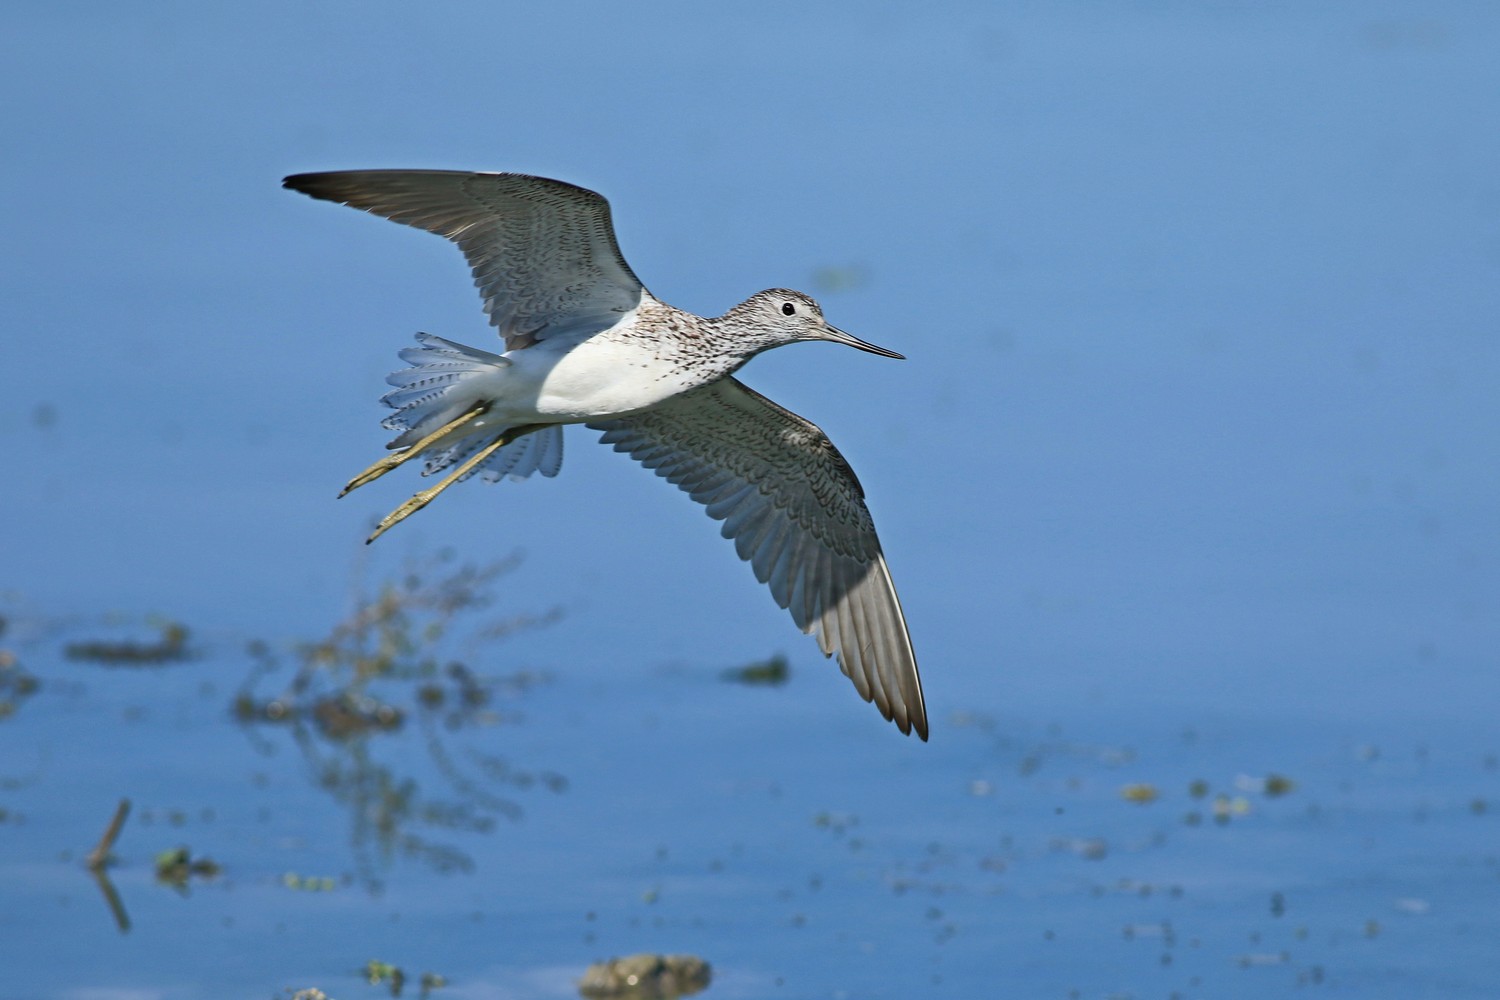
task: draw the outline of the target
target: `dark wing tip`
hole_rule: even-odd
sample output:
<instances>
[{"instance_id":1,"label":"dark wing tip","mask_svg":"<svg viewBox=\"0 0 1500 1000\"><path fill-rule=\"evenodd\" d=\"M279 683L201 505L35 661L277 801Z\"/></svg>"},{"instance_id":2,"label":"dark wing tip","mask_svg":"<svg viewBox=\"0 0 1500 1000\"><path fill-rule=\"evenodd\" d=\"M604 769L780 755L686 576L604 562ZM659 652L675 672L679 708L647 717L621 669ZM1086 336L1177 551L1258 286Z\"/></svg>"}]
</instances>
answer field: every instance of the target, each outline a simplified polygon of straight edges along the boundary
<instances>
[{"instance_id":1,"label":"dark wing tip","mask_svg":"<svg viewBox=\"0 0 1500 1000\"><path fill-rule=\"evenodd\" d=\"M282 184L283 188L306 193L310 181L318 176L317 174L308 173L289 175L283 178Z\"/></svg>"},{"instance_id":2,"label":"dark wing tip","mask_svg":"<svg viewBox=\"0 0 1500 1000\"><path fill-rule=\"evenodd\" d=\"M340 200L335 179L340 176L338 173L316 172L290 175L284 178L282 182L283 188L325 200Z\"/></svg>"}]
</instances>

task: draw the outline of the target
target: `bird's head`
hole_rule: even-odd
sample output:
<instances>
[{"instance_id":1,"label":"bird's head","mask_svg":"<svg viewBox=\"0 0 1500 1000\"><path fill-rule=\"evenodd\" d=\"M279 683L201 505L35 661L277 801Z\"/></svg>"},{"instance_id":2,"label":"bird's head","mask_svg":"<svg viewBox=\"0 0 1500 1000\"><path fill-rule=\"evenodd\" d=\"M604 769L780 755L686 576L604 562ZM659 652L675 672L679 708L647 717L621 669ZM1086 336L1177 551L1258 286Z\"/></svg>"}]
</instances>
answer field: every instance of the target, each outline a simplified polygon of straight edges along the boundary
<instances>
[{"instance_id":1,"label":"bird's head","mask_svg":"<svg viewBox=\"0 0 1500 1000\"><path fill-rule=\"evenodd\" d=\"M719 319L750 347L747 355L785 344L803 341L827 341L841 344L890 358L904 359L903 355L863 341L833 326L826 321L820 306L813 298L801 292L787 289L769 289L756 293Z\"/></svg>"}]
</instances>

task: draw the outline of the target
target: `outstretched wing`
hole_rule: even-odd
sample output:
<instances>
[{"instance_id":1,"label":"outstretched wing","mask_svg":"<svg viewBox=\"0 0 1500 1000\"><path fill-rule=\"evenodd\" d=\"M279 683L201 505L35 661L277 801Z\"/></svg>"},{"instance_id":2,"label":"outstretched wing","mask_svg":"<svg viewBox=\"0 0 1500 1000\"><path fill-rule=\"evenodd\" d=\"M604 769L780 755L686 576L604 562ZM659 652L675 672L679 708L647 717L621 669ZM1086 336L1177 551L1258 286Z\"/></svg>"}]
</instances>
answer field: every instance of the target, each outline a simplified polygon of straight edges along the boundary
<instances>
[{"instance_id":1,"label":"outstretched wing","mask_svg":"<svg viewBox=\"0 0 1500 1000\"><path fill-rule=\"evenodd\" d=\"M607 201L597 193L559 181L518 174L414 170L373 170L299 174L284 178L284 186L316 198L338 202L444 236L459 245L471 267L487 313L510 350L518 350L559 333L584 337L608 328L639 303L644 289L619 252Z\"/></svg>"},{"instance_id":2,"label":"outstretched wing","mask_svg":"<svg viewBox=\"0 0 1500 1000\"><path fill-rule=\"evenodd\" d=\"M737 551L804 632L815 633L824 655L834 655L861 695L901 729L927 739L928 726L918 671L904 618L859 482L850 467L819 428L729 377L682 394L637 415L588 424L604 433L601 439L689 493L714 519L723 520L722 535L735 541Z\"/></svg>"}]
</instances>

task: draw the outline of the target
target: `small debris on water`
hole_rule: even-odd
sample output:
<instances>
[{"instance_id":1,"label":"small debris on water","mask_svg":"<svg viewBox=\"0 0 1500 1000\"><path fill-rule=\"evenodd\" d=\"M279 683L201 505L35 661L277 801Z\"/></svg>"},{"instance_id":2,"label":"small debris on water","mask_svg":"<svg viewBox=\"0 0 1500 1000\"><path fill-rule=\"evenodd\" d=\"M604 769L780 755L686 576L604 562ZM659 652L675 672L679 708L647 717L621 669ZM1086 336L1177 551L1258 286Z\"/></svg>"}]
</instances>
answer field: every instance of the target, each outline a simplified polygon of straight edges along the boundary
<instances>
[{"instance_id":1,"label":"small debris on water","mask_svg":"<svg viewBox=\"0 0 1500 1000\"><path fill-rule=\"evenodd\" d=\"M1287 795L1296 788L1295 782L1286 776L1275 773L1270 773L1262 777L1241 774L1237 776L1234 783L1237 790L1250 794L1261 794L1271 798Z\"/></svg>"},{"instance_id":2,"label":"small debris on water","mask_svg":"<svg viewBox=\"0 0 1500 1000\"><path fill-rule=\"evenodd\" d=\"M703 959L690 955L662 955L642 953L622 958L615 958L589 966L578 985L580 994L592 1000L600 998L626 998L630 1000L668 1000L697 993L708 987L711 977L711 967Z\"/></svg>"},{"instance_id":3,"label":"small debris on water","mask_svg":"<svg viewBox=\"0 0 1500 1000\"><path fill-rule=\"evenodd\" d=\"M371 985L388 984L392 996L399 996L405 984L405 974L397 965L373 959L367 962L363 972L366 981Z\"/></svg>"},{"instance_id":4,"label":"small debris on water","mask_svg":"<svg viewBox=\"0 0 1500 1000\"><path fill-rule=\"evenodd\" d=\"M1215 795L1211 805L1212 814L1215 821L1221 824L1227 823L1235 816L1241 816L1248 815L1251 810L1250 801L1242 796L1231 797L1223 794Z\"/></svg>"},{"instance_id":5,"label":"small debris on water","mask_svg":"<svg viewBox=\"0 0 1500 1000\"><path fill-rule=\"evenodd\" d=\"M301 891L322 892L331 891L337 887L339 880L326 876L304 876L288 871L282 877L282 884L287 888Z\"/></svg>"},{"instance_id":6,"label":"small debris on water","mask_svg":"<svg viewBox=\"0 0 1500 1000\"><path fill-rule=\"evenodd\" d=\"M370 697L345 690L313 703L311 714L319 729L330 739L343 740L359 736L372 730L392 730L400 727L404 717L400 709Z\"/></svg>"},{"instance_id":7,"label":"small debris on water","mask_svg":"<svg viewBox=\"0 0 1500 1000\"><path fill-rule=\"evenodd\" d=\"M214 861L206 857L193 858L188 847L182 846L162 852L155 858L155 869L158 882L171 886L180 890L185 890L190 880L196 878L210 880L221 874L221 867Z\"/></svg>"},{"instance_id":8,"label":"small debris on water","mask_svg":"<svg viewBox=\"0 0 1500 1000\"><path fill-rule=\"evenodd\" d=\"M728 682L759 686L780 686L788 681L790 673L788 660L783 654L776 654L769 659L722 671L721 677Z\"/></svg>"},{"instance_id":9,"label":"small debris on water","mask_svg":"<svg viewBox=\"0 0 1500 1000\"><path fill-rule=\"evenodd\" d=\"M64 654L68 659L110 666L151 666L186 660L191 657L187 645L189 630L180 623L168 620L156 624L157 635L154 639L141 641L131 640L108 641L101 640L70 643L64 649Z\"/></svg>"},{"instance_id":10,"label":"small debris on water","mask_svg":"<svg viewBox=\"0 0 1500 1000\"><path fill-rule=\"evenodd\" d=\"M1276 797L1290 793L1296 788L1295 781L1283 775L1271 773L1264 778L1263 793L1269 797Z\"/></svg>"},{"instance_id":11,"label":"small debris on water","mask_svg":"<svg viewBox=\"0 0 1500 1000\"><path fill-rule=\"evenodd\" d=\"M38 679L21 667L14 653L7 649L0 649L0 720L8 717L14 713L25 699L36 693L40 685ZM3 620L0 620L0 631L3 631Z\"/></svg>"},{"instance_id":12,"label":"small debris on water","mask_svg":"<svg viewBox=\"0 0 1500 1000\"><path fill-rule=\"evenodd\" d=\"M403 969L392 963L371 959L361 971L361 975L372 985L386 984L392 997L400 997L404 989L408 978ZM433 990L447 985L446 977L432 972L423 972L418 979L419 1000L426 1000Z\"/></svg>"}]
</instances>

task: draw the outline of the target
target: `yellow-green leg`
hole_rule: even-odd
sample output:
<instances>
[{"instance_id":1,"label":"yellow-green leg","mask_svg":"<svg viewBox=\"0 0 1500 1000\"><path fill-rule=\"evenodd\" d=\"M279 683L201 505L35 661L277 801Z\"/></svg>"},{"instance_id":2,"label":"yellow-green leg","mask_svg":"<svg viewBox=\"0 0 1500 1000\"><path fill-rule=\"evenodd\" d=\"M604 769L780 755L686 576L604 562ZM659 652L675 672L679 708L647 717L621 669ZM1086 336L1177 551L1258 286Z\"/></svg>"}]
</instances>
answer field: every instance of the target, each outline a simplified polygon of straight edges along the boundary
<instances>
[{"instance_id":1,"label":"yellow-green leg","mask_svg":"<svg viewBox=\"0 0 1500 1000\"><path fill-rule=\"evenodd\" d=\"M366 540L367 545L396 524L427 505L438 495L481 463L496 451L527 434L545 428L548 424L532 424L511 428L493 442L481 449L463 463L453 472L433 487L418 492L380 521L372 535ZM415 447L421 447L429 439L425 439Z\"/></svg>"},{"instance_id":2,"label":"yellow-green leg","mask_svg":"<svg viewBox=\"0 0 1500 1000\"><path fill-rule=\"evenodd\" d=\"M468 421L488 411L491 405L491 401L480 401L460 415L405 449L388 454L349 481L339 494L340 498L357 488L371 482L430 448L438 440Z\"/></svg>"}]
</instances>

